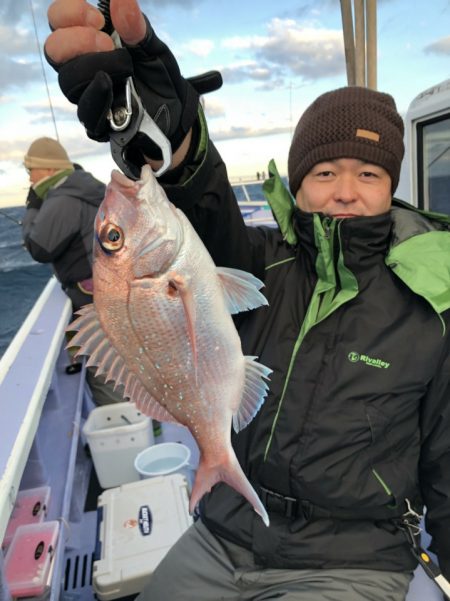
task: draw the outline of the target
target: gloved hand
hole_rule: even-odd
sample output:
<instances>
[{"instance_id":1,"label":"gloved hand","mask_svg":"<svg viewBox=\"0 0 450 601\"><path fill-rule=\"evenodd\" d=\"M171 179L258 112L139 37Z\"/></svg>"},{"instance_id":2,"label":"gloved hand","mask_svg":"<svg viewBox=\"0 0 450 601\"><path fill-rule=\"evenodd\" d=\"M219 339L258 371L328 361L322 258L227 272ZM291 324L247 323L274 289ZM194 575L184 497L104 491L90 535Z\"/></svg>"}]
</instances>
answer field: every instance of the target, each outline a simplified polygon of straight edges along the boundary
<instances>
[{"instance_id":1,"label":"gloved hand","mask_svg":"<svg viewBox=\"0 0 450 601\"><path fill-rule=\"evenodd\" d=\"M30 186L26 200L26 208L29 209L33 208L38 210L41 208L43 201L37 194L34 189Z\"/></svg>"},{"instance_id":2,"label":"gloved hand","mask_svg":"<svg viewBox=\"0 0 450 601\"><path fill-rule=\"evenodd\" d=\"M141 41L132 45L122 39L123 47L107 52L91 52L77 56L66 62L59 63L52 57L50 36L46 44L46 58L59 74L59 81L62 91L72 103L78 104L78 117L85 126L89 137L98 141L108 141L111 130L106 116L114 101L114 106L124 93L126 78L131 75L144 108L169 140L174 152L178 149L196 120L199 94L220 88L222 81L220 73L214 72L188 80L182 76L175 58L170 50L155 34L148 20L145 18L146 31ZM131 142L128 151L144 153L148 158L161 159L160 148L145 135L138 133ZM143 18L133 0L111 0L111 14L113 26L121 37L123 26L118 16L121 10L126 14L128 5L132 3L137 10L133 18ZM60 19L56 10L49 9L50 26L55 27Z\"/></svg>"}]
</instances>

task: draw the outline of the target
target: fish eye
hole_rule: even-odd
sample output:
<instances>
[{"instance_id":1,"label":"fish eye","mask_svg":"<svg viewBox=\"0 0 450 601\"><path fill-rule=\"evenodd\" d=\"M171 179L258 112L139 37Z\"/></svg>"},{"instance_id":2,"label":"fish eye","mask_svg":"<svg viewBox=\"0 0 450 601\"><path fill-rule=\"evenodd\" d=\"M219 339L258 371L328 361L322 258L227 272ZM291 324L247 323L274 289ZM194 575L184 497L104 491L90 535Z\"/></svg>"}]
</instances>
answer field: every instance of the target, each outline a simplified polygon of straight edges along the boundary
<instances>
[{"instance_id":1,"label":"fish eye","mask_svg":"<svg viewBox=\"0 0 450 601\"><path fill-rule=\"evenodd\" d=\"M104 250L109 251L116 251L123 247L124 241L124 235L122 229L118 226L112 223L108 223L110 224L106 224L100 233L99 240L101 245Z\"/></svg>"}]
</instances>

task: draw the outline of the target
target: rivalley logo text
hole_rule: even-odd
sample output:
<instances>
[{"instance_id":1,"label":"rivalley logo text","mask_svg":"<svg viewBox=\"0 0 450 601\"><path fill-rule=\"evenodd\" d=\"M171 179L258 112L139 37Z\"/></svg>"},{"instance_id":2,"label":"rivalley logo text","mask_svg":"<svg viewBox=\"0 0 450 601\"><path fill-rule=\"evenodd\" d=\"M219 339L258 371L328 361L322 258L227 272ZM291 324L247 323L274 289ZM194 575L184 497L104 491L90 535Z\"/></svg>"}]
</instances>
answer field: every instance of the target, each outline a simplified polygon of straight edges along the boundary
<instances>
[{"instance_id":1,"label":"rivalley logo text","mask_svg":"<svg viewBox=\"0 0 450 601\"><path fill-rule=\"evenodd\" d=\"M382 360L383 359L369 357L369 356L364 354L360 354L356 352L349 352L348 359L353 363L360 362L364 362L366 365L379 368L386 369L390 368L390 363Z\"/></svg>"}]
</instances>

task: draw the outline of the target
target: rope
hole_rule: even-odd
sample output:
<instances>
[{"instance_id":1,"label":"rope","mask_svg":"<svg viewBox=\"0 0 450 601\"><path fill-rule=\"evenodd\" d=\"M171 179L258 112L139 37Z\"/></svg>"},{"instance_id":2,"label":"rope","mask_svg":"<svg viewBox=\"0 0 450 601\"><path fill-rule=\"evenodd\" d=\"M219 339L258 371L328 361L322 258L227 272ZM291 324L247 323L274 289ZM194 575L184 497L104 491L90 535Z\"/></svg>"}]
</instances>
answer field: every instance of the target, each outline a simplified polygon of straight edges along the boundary
<instances>
[{"instance_id":1,"label":"rope","mask_svg":"<svg viewBox=\"0 0 450 601\"><path fill-rule=\"evenodd\" d=\"M59 141L59 138L56 121L52 103L45 71L44 63L40 46L39 41L34 10L32 0L29 0L33 23L37 47L41 65L42 72L45 84L49 105L53 123L57 140Z\"/></svg>"}]
</instances>

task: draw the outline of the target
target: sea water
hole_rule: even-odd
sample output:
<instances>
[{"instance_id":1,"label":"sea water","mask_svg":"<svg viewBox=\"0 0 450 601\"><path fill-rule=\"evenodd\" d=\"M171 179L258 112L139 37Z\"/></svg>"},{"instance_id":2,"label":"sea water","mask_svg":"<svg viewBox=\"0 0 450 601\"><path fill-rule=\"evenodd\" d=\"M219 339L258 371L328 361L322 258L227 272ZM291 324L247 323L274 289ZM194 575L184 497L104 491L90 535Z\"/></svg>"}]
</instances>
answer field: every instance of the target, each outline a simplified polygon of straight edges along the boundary
<instances>
[{"instance_id":1,"label":"sea water","mask_svg":"<svg viewBox=\"0 0 450 601\"><path fill-rule=\"evenodd\" d=\"M22 227L16 222L22 220L26 207L10 207L1 209L0 216L0 357L1 357L33 306L52 274L52 270L49 265L36 263L22 244Z\"/></svg>"}]
</instances>

